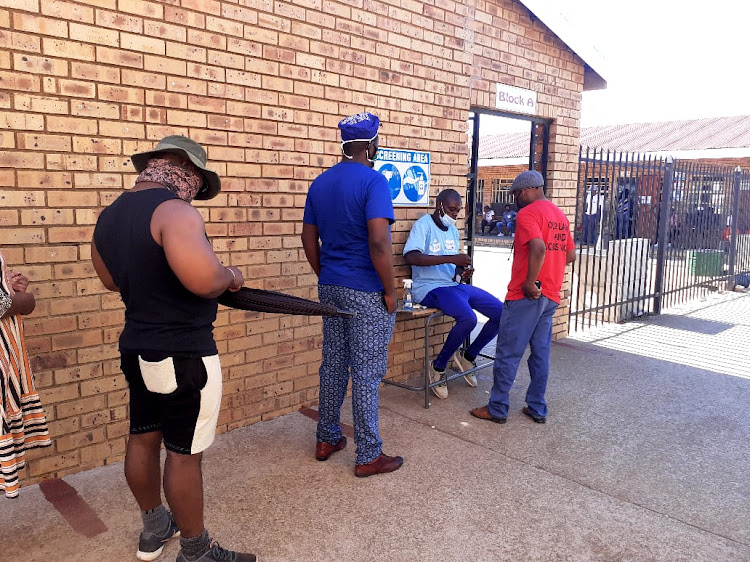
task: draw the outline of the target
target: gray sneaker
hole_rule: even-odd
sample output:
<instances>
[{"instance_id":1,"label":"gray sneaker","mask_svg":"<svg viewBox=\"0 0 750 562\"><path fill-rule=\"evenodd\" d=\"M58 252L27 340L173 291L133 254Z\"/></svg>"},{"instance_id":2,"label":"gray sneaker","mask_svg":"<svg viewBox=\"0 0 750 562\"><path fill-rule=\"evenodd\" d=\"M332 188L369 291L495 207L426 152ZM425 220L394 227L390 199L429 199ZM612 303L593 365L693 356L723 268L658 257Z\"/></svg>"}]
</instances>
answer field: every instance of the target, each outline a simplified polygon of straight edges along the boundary
<instances>
[{"instance_id":1,"label":"gray sneaker","mask_svg":"<svg viewBox=\"0 0 750 562\"><path fill-rule=\"evenodd\" d=\"M476 363L466 359L462 352L456 351L452 357L452 361L458 371L459 372L464 373L472 368L476 367ZM469 386L473 387L477 387L477 380L474 373L464 374L464 378Z\"/></svg>"},{"instance_id":2,"label":"gray sneaker","mask_svg":"<svg viewBox=\"0 0 750 562\"><path fill-rule=\"evenodd\" d=\"M161 555L165 544L172 538L180 536L180 532L171 514L169 512L170 524L164 534L158 534L151 532L144 531L140 534L138 550L136 555L137 559L148 562L155 560Z\"/></svg>"},{"instance_id":3,"label":"gray sneaker","mask_svg":"<svg viewBox=\"0 0 750 562\"><path fill-rule=\"evenodd\" d=\"M447 382L442 383L431 387L431 389L436 396L441 399L448 399L448 393ZM430 370L430 383L434 383L444 379L445 377L445 370L440 371L434 368L434 362L430 362L429 368Z\"/></svg>"},{"instance_id":4,"label":"gray sneaker","mask_svg":"<svg viewBox=\"0 0 750 562\"><path fill-rule=\"evenodd\" d=\"M176 559L176 562L214 562L218 561L225 562L256 562L257 558L254 554L246 553L240 553L221 548L217 541L212 540L208 551L196 560L190 561L185 557L181 550Z\"/></svg>"}]
</instances>

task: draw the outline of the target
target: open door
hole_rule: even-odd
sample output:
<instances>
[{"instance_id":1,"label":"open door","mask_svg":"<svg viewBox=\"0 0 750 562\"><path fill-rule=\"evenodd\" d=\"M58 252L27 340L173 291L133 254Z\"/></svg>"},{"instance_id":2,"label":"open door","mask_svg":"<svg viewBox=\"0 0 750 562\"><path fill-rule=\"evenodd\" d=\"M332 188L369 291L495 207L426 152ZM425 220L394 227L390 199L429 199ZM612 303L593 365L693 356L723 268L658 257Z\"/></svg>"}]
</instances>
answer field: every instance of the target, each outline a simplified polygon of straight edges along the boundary
<instances>
[{"instance_id":1,"label":"open door","mask_svg":"<svg viewBox=\"0 0 750 562\"><path fill-rule=\"evenodd\" d=\"M469 123L470 152L466 209L466 234L467 252L472 258L475 270L472 284L486 290L500 299L504 300L510 276L515 225L514 220L517 209L509 191L512 181L520 172L531 169L538 170L546 180L550 120L495 112L476 110L470 113Z\"/></svg>"}]
</instances>

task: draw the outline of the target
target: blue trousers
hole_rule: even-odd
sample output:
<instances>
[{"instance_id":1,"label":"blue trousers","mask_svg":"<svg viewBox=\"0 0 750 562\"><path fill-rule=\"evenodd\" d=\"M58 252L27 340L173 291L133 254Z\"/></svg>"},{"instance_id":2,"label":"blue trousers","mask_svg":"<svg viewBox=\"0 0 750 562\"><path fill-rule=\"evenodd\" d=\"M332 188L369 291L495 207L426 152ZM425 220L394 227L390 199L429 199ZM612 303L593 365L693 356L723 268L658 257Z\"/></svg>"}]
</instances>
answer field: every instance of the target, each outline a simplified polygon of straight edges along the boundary
<instances>
[{"instance_id":1,"label":"blue trousers","mask_svg":"<svg viewBox=\"0 0 750 562\"><path fill-rule=\"evenodd\" d=\"M598 237L598 227L599 217L595 214L583 214L582 231L582 242L585 244L596 244Z\"/></svg>"},{"instance_id":2,"label":"blue trousers","mask_svg":"<svg viewBox=\"0 0 750 562\"><path fill-rule=\"evenodd\" d=\"M386 373L389 343L391 339L395 322L395 314L388 314L380 292L363 292L341 286L319 285L319 302L335 305L339 308L358 312L355 318L323 317L323 335L322 362L320 367L319 418L317 429L317 440L335 444L341 439L340 412L346 393L350 375L352 380L352 402L354 433L356 448L355 464L365 464L373 460L381 454L382 441L379 435L378 422L379 385Z\"/></svg>"},{"instance_id":3,"label":"blue trousers","mask_svg":"<svg viewBox=\"0 0 750 562\"><path fill-rule=\"evenodd\" d=\"M632 225L629 213L617 213L616 222L616 239L630 238L632 235Z\"/></svg>"},{"instance_id":4,"label":"blue trousers","mask_svg":"<svg viewBox=\"0 0 750 562\"><path fill-rule=\"evenodd\" d=\"M488 405L489 412L495 417L504 418L508 416L509 404L509 392L514 382L519 364L527 345L530 345L530 355L528 359L528 367L531 380L526 395L526 402L530 410L536 416L547 417L547 409L545 395L548 378L553 316L558 304L543 296L538 299L523 299L506 301L499 329L495 362L493 369L494 381Z\"/></svg>"},{"instance_id":5,"label":"blue trousers","mask_svg":"<svg viewBox=\"0 0 750 562\"><path fill-rule=\"evenodd\" d=\"M421 302L424 306L439 309L445 314L454 318L456 323L450 332L442 349L434 361L435 369L444 370L451 357L459 348L467 337L469 337L477 322L475 310L488 317L488 321L466 351L470 357L476 357L487 344L497 335L501 317L503 313L503 304L495 297L482 289L466 284L460 284L455 286L436 288L429 292Z\"/></svg>"}]
</instances>

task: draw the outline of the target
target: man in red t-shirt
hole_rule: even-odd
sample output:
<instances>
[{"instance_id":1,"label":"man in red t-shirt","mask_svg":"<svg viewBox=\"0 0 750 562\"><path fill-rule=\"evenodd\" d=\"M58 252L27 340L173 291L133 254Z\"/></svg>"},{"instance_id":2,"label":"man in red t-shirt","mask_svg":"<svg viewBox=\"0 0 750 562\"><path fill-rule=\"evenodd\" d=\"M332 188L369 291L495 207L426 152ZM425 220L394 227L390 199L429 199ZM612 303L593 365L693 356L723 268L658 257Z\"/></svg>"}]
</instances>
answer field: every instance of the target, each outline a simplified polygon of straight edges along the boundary
<instances>
[{"instance_id":1,"label":"man in red t-shirt","mask_svg":"<svg viewBox=\"0 0 750 562\"><path fill-rule=\"evenodd\" d=\"M538 423L546 423L547 407L544 397L548 378L553 315L558 306L566 265L575 260L575 248L568 218L560 209L545 197L543 189L544 179L540 173L531 170L523 172L516 177L510 189L520 210L517 215L512 273L500 322L495 362L493 370L494 382L488 405L471 410L472 416L500 423L506 423L509 407L509 393L515 379L519 364L527 345L531 348L528 364L531 381L526 396L527 406L521 411Z\"/></svg>"}]
</instances>

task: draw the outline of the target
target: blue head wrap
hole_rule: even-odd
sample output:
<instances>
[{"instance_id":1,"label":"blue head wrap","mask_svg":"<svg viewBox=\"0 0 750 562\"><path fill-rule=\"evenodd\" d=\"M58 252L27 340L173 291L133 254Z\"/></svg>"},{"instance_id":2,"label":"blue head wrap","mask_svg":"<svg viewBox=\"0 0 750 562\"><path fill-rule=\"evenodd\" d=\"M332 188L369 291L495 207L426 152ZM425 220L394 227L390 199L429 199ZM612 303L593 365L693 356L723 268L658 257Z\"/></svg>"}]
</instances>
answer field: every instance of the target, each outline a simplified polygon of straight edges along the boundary
<instances>
[{"instance_id":1,"label":"blue head wrap","mask_svg":"<svg viewBox=\"0 0 750 562\"><path fill-rule=\"evenodd\" d=\"M342 144L349 142L361 141L368 142L373 140L378 134L378 130L380 123L379 119L376 115L366 112L349 116L339 122L338 126L341 131Z\"/></svg>"}]
</instances>

